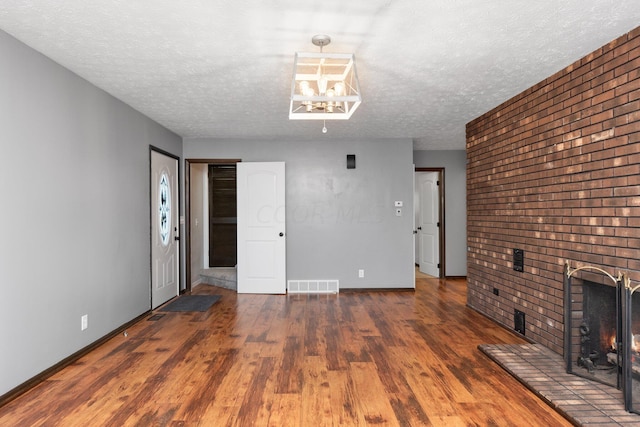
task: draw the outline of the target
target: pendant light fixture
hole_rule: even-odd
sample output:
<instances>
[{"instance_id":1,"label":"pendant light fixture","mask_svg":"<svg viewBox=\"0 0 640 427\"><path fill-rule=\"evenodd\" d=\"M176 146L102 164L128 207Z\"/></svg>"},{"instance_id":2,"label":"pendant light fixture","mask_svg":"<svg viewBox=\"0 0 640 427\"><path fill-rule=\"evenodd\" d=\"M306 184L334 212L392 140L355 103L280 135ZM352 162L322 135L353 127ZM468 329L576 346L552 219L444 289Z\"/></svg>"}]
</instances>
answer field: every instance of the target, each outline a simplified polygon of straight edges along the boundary
<instances>
[{"instance_id":1,"label":"pendant light fixture","mask_svg":"<svg viewBox=\"0 0 640 427\"><path fill-rule=\"evenodd\" d=\"M322 48L331 42L331 38L326 35L314 35L311 42L320 48L320 53L307 53L299 52L295 53L293 80L292 78L289 119L294 120L348 120L362 102L356 70L354 54L336 53L324 53ZM326 133L326 124L323 128L323 133Z\"/></svg>"}]
</instances>

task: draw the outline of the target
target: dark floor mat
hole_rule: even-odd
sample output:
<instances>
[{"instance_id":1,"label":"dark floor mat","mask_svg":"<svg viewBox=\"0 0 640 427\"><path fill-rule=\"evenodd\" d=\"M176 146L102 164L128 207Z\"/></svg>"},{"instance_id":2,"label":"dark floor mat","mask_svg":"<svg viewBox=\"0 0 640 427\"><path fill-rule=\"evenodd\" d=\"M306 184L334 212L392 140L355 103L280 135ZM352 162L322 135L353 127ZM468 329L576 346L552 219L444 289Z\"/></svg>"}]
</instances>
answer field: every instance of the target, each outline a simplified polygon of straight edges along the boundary
<instances>
[{"instance_id":1,"label":"dark floor mat","mask_svg":"<svg viewBox=\"0 0 640 427\"><path fill-rule=\"evenodd\" d=\"M159 311L180 312L202 312L206 311L222 297L219 295L182 295L175 300L159 310Z\"/></svg>"}]
</instances>

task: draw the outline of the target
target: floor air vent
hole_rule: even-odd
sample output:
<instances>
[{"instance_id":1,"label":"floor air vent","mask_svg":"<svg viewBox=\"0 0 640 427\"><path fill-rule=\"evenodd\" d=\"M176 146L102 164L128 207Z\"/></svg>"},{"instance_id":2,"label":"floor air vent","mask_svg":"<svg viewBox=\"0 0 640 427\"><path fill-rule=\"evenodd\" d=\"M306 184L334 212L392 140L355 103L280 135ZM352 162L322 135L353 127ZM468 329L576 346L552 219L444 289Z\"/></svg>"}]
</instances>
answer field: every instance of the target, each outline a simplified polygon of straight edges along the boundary
<instances>
[{"instance_id":1,"label":"floor air vent","mask_svg":"<svg viewBox=\"0 0 640 427\"><path fill-rule=\"evenodd\" d=\"M288 293L339 293L339 280L289 280L287 283Z\"/></svg>"}]
</instances>

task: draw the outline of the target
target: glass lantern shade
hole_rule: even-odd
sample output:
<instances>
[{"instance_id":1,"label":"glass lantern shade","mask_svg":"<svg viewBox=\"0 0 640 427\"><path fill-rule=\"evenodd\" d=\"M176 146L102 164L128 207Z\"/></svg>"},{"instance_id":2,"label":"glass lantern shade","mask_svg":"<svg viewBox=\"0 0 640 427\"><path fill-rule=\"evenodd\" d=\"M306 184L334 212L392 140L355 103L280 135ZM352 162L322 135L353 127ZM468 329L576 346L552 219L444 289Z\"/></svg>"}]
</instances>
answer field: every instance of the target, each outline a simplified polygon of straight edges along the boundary
<instances>
[{"instance_id":1,"label":"glass lantern shade","mask_svg":"<svg viewBox=\"0 0 640 427\"><path fill-rule=\"evenodd\" d=\"M295 53L294 72L291 87L291 93L289 119L294 120L348 120L362 102L356 70L354 54L330 53L299 53Z\"/></svg>"}]
</instances>

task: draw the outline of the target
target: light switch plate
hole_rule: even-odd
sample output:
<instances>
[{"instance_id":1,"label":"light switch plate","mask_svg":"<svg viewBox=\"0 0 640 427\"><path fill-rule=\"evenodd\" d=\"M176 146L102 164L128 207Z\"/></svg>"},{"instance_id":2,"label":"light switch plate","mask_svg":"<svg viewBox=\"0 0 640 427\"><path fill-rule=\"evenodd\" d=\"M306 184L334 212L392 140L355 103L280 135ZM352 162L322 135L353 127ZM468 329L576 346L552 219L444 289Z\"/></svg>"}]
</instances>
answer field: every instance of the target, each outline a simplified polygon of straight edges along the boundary
<instances>
[{"instance_id":1,"label":"light switch plate","mask_svg":"<svg viewBox=\"0 0 640 427\"><path fill-rule=\"evenodd\" d=\"M401 201L395 201L394 205L396 206L394 207L401 207L403 206L403 202Z\"/></svg>"}]
</instances>

